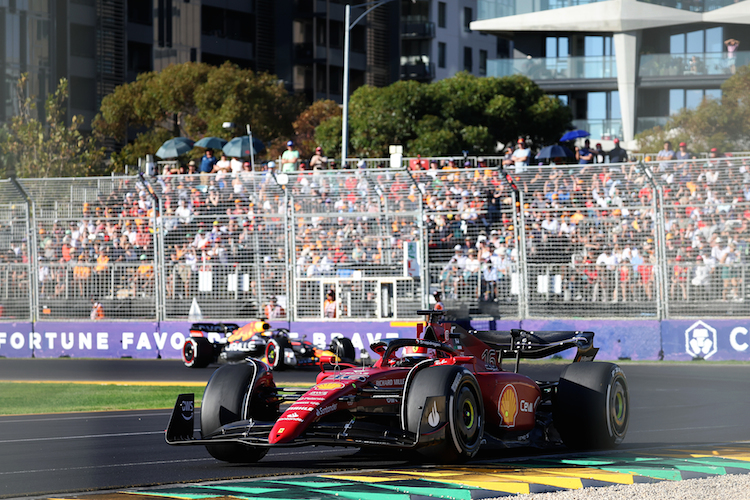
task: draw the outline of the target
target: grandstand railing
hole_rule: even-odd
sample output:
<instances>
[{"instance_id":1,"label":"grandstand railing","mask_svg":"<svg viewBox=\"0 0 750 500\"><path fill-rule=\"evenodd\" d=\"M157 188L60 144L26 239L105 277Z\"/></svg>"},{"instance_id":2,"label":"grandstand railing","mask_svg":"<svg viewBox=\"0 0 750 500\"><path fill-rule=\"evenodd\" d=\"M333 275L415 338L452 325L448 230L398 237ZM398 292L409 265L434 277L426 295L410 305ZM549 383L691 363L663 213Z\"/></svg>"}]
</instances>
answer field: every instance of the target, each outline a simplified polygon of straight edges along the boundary
<instances>
[{"instance_id":1,"label":"grandstand railing","mask_svg":"<svg viewBox=\"0 0 750 500\"><path fill-rule=\"evenodd\" d=\"M418 309L430 306L432 292L440 291L449 314L512 318L570 317L672 318L705 315L748 316L750 249L750 158L738 155L729 158L666 162L581 165L546 165L508 170L519 192L514 191L496 167L501 159L469 157L465 168L451 158L405 159L406 168L359 168L285 173L238 171L201 176L166 174L161 176L0 180L0 318L5 321L76 320L90 318L93 301L103 304L105 318L124 320L238 320L260 316L301 321L325 319L333 321L414 318Z\"/></svg>"}]
</instances>

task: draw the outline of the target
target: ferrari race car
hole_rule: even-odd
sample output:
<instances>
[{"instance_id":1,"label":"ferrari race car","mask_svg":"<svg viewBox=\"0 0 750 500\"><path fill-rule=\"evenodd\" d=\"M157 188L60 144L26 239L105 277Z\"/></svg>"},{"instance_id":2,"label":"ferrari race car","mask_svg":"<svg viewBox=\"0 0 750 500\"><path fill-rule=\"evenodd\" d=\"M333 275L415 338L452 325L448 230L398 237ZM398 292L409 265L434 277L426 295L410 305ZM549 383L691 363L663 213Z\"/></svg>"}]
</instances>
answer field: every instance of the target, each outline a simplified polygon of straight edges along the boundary
<instances>
[{"instance_id":1,"label":"ferrari race car","mask_svg":"<svg viewBox=\"0 0 750 500\"><path fill-rule=\"evenodd\" d=\"M593 345L594 333L574 331L467 331L456 325L437 322L442 311L419 311L429 317L427 323L418 325L416 338L376 342L370 346L380 357L373 366L341 368L317 374L317 383L308 390L278 388L267 366L256 360L218 367L205 388L200 413L200 439L194 436L194 394L179 395L164 437L169 445L204 445L212 456L222 461L244 463L259 461L271 447L318 445L386 448L412 450L432 461L448 463L462 462L474 456L483 444L507 447L518 445L546 446L563 444L571 448L606 449L619 444L625 437L630 416L627 378L616 364L593 361L598 350ZM518 372L520 360L544 358L570 348L578 349L574 361L563 369L558 381L536 381Z\"/></svg>"},{"instance_id":2,"label":"ferrari race car","mask_svg":"<svg viewBox=\"0 0 750 500\"><path fill-rule=\"evenodd\" d=\"M306 366L345 360L351 362L355 357L355 350L350 340L346 338L334 338L328 350L317 349L310 341L289 338L289 331L285 329L272 329L265 320L255 320L243 326L231 323L195 323L191 325L190 335L182 346L182 358L185 365L191 368L204 368L213 362L223 363L244 362L248 357L259 358L275 370L282 370L287 367Z\"/></svg>"}]
</instances>

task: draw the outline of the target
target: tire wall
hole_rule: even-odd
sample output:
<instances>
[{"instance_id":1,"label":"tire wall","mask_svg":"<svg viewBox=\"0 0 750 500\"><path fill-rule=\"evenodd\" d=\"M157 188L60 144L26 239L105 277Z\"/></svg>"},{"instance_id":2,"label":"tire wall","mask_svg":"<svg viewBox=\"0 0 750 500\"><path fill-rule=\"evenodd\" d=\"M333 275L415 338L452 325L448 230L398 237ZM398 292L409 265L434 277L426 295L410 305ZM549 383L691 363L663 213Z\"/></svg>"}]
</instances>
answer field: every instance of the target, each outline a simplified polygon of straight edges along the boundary
<instances>
[{"instance_id":1,"label":"tire wall","mask_svg":"<svg viewBox=\"0 0 750 500\"><path fill-rule=\"evenodd\" d=\"M532 331L549 330L586 330L595 332L595 345L600 348L597 360L617 360L623 358L638 360L658 360L663 349L663 360L688 361L698 356L709 361L737 360L750 361L750 319L740 318L734 320L703 318L699 319L658 321L652 320L567 320L475 321L471 323L471 328L506 330L513 328L521 328ZM16 358L31 357L61 357L118 358L122 357L180 359L182 343L189 332L190 322L6 322L0 323L0 357ZM334 336L350 337L357 351L376 341L415 336L415 326L382 322L283 322L271 326L289 328L293 337L305 337L320 347L327 347ZM574 349L561 353L563 357L571 358L575 355Z\"/></svg>"}]
</instances>

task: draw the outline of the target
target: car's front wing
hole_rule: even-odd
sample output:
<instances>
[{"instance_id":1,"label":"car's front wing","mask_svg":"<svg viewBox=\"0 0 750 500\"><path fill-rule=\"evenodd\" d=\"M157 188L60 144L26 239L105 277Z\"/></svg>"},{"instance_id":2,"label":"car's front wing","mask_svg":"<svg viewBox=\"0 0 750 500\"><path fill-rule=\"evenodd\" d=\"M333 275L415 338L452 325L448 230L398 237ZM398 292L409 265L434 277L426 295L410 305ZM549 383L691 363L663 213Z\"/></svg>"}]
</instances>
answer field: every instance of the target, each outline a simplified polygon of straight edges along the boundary
<instances>
[{"instance_id":1,"label":"car's front wing","mask_svg":"<svg viewBox=\"0 0 750 500\"><path fill-rule=\"evenodd\" d=\"M299 437L290 442L281 444L270 444L268 437L276 422L263 422L251 420L240 420L223 426L213 433L199 438L194 437L194 394L181 394L178 398L171 416L165 435L166 442L171 445L202 445L218 443L241 443L253 446L268 447L293 447L313 445L346 446L353 446L357 447L370 446L404 448L414 447L417 443L417 434L389 426L364 422L354 417L347 421L335 422L315 422Z\"/></svg>"}]
</instances>

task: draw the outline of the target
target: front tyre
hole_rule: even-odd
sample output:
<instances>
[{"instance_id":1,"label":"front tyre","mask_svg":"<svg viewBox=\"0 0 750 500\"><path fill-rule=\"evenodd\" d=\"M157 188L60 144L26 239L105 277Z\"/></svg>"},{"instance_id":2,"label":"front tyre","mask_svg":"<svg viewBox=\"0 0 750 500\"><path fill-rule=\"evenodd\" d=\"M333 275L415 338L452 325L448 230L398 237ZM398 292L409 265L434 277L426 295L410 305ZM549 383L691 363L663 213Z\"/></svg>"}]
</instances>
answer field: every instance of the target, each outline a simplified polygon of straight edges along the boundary
<instances>
[{"instance_id":1,"label":"front tyre","mask_svg":"<svg viewBox=\"0 0 750 500\"><path fill-rule=\"evenodd\" d=\"M417 451L423 456L435 461L446 463L463 462L473 457L478 451L483 440L484 422L484 411L481 393L476 379L471 372L461 366L438 366L424 368L416 373L407 388L404 404L404 421L406 429L418 435Z\"/></svg>"},{"instance_id":2,"label":"front tyre","mask_svg":"<svg viewBox=\"0 0 750 500\"><path fill-rule=\"evenodd\" d=\"M269 365L271 366L274 371L281 371L286 368L285 361L285 349L291 349L291 346L286 338L280 337L268 339L269 340L266 346L265 356Z\"/></svg>"},{"instance_id":3,"label":"front tyre","mask_svg":"<svg viewBox=\"0 0 750 500\"><path fill-rule=\"evenodd\" d=\"M256 372L258 368L254 362L223 365L216 370L208 382L203 396L201 408L201 435L205 437L215 432L224 425L251 417L252 408L247 407L254 404L247 404L255 401L247 394L253 391ZM215 458L222 461L234 463L249 463L256 462L265 456L269 449L262 447L257 447L236 443L223 443L221 444L207 444L206 449Z\"/></svg>"},{"instance_id":4,"label":"front tyre","mask_svg":"<svg viewBox=\"0 0 750 500\"><path fill-rule=\"evenodd\" d=\"M182 347L182 357L184 365L190 368L204 368L208 366L212 360L213 347L210 341L203 337L188 337Z\"/></svg>"},{"instance_id":5,"label":"front tyre","mask_svg":"<svg viewBox=\"0 0 750 500\"><path fill-rule=\"evenodd\" d=\"M626 435L629 421L629 398L626 378L620 367L612 363L580 362L567 366L560 376L553 416L555 425L565 445L575 449L609 449L621 443Z\"/></svg>"}]
</instances>

